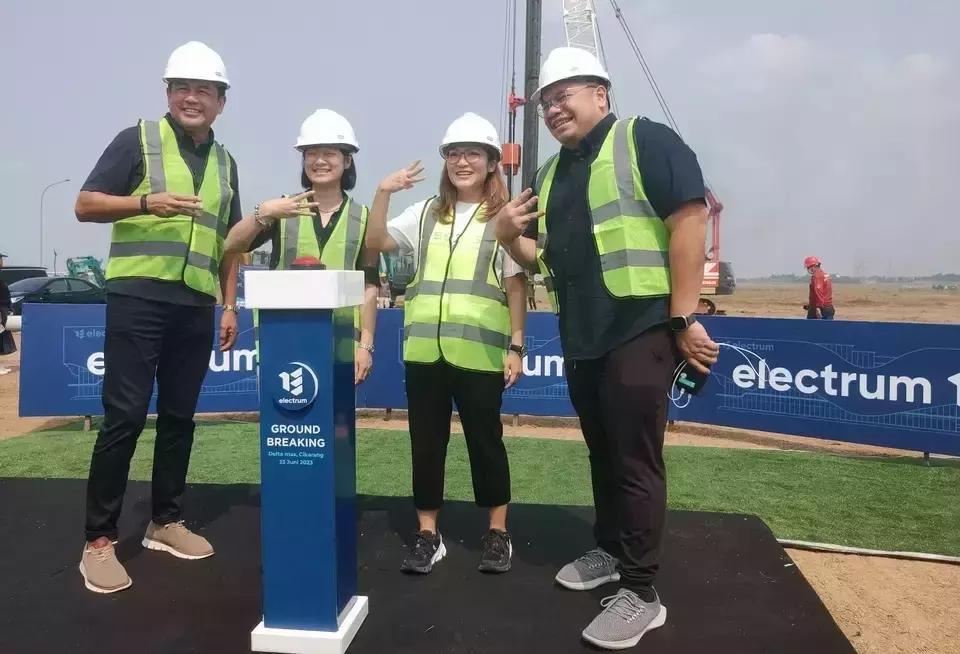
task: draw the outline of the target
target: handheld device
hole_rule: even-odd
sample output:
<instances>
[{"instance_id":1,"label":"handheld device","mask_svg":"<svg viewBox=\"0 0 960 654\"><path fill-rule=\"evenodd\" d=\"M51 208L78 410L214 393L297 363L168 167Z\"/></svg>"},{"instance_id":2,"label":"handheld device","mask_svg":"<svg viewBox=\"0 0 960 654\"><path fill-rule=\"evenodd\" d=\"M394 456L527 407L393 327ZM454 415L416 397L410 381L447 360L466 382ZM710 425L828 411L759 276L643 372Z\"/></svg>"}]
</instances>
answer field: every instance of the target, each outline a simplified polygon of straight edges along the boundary
<instances>
[{"instance_id":1,"label":"handheld device","mask_svg":"<svg viewBox=\"0 0 960 654\"><path fill-rule=\"evenodd\" d=\"M676 376L675 385L678 389L689 395L695 396L699 394L706 384L710 376L709 369L707 373L703 373L688 364L684 363L682 367Z\"/></svg>"}]
</instances>

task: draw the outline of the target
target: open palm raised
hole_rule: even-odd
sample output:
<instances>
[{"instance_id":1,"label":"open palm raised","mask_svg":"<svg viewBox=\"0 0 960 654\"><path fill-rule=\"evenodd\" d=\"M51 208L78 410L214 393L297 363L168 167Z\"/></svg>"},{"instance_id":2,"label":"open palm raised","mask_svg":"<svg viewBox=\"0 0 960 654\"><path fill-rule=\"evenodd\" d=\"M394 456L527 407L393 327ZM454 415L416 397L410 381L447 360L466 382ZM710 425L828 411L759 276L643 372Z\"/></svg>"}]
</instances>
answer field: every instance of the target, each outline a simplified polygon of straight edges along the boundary
<instances>
[{"instance_id":1,"label":"open palm raised","mask_svg":"<svg viewBox=\"0 0 960 654\"><path fill-rule=\"evenodd\" d=\"M393 193L412 188L416 184L426 179L420 175L424 169L419 159L406 167L389 175L380 182L379 189L389 193Z\"/></svg>"}]
</instances>

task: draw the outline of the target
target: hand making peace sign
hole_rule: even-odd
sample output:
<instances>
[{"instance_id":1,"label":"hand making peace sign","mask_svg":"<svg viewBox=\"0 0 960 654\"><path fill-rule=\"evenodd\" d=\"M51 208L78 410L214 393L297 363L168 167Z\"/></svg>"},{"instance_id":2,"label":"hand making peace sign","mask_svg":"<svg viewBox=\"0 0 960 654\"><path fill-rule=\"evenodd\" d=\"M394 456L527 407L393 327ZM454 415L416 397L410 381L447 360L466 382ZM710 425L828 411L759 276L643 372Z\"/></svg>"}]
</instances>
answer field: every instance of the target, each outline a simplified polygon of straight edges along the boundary
<instances>
[{"instance_id":1,"label":"hand making peace sign","mask_svg":"<svg viewBox=\"0 0 960 654\"><path fill-rule=\"evenodd\" d=\"M293 196L268 200L260 204L259 211L261 217L268 220L277 219L296 218L302 216L307 216L311 215L311 210L318 207L318 203L314 202L300 203L305 199L309 200L314 194L314 190L310 190Z\"/></svg>"},{"instance_id":2,"label":"hand making peace sign","mask_svg":"<svg viewBox=\"0 0 960 654\"><path fill-rule=\"evenodd\" d=\"M532 189L527 188L519 195L507 203L497 214L495 228L496 236L501 243L507 247L523 234L531 220L536 219L544 215L543 211L537 210L538 196L533 196Z\"/></svg>"}]
</instances>

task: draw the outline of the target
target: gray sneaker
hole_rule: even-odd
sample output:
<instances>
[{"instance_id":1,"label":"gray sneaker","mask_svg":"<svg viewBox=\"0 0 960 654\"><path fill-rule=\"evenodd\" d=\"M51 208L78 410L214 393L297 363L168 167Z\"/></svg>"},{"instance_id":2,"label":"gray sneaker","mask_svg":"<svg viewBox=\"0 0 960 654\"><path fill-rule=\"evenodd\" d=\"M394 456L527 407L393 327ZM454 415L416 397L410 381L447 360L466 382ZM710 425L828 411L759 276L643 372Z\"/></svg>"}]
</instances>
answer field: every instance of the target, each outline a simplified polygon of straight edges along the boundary
<instances>
[{"instance_id":1,"label":"gray sneaker","mask_svg":"<svg viewBox=\"0 0 960 654\"><path fill-rule=\"evenodd\" d=\"M620 576L616 568L618 561L603 549L597 548L589 551L584 555L573 562L564 566L555 577L556 581L565 587L574 590L591 590L609 582L619 581Z\"/></svg>"},{"instance_id":2,"label":"gray sneaker","mask_svg":"<svg viewBox=\"0 0 960 654\"><path fill-rule=\"evenodd\" d=\"M666 621L667 609L661 604L658 595L652 603L643 602L636 593L622 588L617 594L603 599L601 603L605 608L582 633L583 638L597 647L614 650L627 649L635 646L646 632L664 625Z\"/></svg>"}]
</instances>

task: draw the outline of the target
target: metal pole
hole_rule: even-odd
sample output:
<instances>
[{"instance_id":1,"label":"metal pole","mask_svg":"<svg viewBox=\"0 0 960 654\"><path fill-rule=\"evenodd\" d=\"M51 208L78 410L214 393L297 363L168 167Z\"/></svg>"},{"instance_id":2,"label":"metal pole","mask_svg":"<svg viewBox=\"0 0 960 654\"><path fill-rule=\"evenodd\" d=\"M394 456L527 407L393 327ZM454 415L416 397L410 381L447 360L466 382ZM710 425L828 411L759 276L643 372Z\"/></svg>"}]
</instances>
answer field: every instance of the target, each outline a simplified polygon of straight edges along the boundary
<instances>
[{"instance_id":1,"label":"metal pole","mask_svg":"<svg viewBox=\"0 0 960 654\"><path fill-rule=\"evenodd\" d=\"M40 260L39 265L43 268L43 209L44 195L51 187L71 181L67 178L62 180L48 184L42 191L40 201L40 219L39 224L40 232L39 236L40 246Z\"/></svg>"},{"instance_id":2,"label":"metal pole","mask_svg":"<svg viewBox=\"0 0 960 654\"><path fill-rule=\"evenodd\" d=\"M515 143L515 112L511 112L508 121L508 143ZM513 182L515 175L512 171L507 176L508 197L513 199Z\"/></svg>"},{"instance_id":3,"label":"metal pole","mask_svg":"<svg viewBox=\"0 0 960 654\"><path fill-rule=\"evenodd\" d=\"M524 97L529 99L538 88L541 53L541 26L542 0L527 0L526 11ZM538 165L538 142L539 122L535 104L528 102L524 107L521 177L522 189L532 186Z\"/></svg>"}]
</instances>

